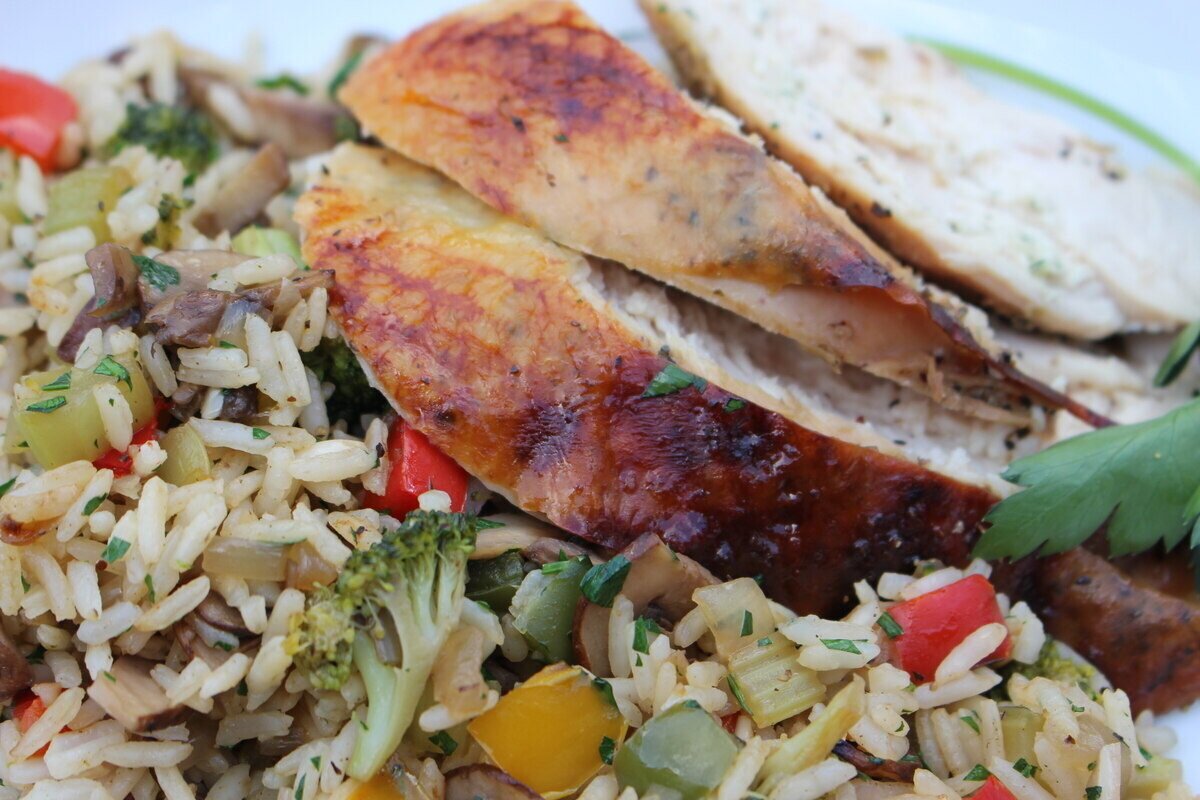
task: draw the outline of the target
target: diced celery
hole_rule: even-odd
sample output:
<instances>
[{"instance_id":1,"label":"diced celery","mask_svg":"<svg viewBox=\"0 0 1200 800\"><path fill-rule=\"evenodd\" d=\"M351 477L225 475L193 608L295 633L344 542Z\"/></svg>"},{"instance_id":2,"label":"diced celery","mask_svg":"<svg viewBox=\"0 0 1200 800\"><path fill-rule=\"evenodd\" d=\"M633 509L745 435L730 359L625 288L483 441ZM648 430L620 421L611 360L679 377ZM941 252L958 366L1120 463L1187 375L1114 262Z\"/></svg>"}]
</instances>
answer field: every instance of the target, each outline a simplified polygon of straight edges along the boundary
<instances>
[{"instance_id":1,"label":"diced celery","mask_svg":"<svg viewBox=\"0 0 1200 800\"><path fill-rule=\"evenodd\" d=\"M469 562L466 595L477 602L485 602L498 615L503 615L509 608L515 594L525 577L523 558L516 552L509 552L492 559L473 561Z\"/></svg>"},{"instance_id":2,"label":"diced celery","mask_svg":"<svg viewBox=\"0 0 1200 800\"><path fill-rule=\"evenodd\" d=\"M44 233L49 234L81 226L89 227L93 231L97 244L111 240L111 235L106 216L115 206L122 193L134 184L132 177L124 168L113 166L100 166L76 170L65 175L48 188L48 213L44 222Z\"/></svg>"},{"instance_id":3,"label":"diced celery","mask_svg":"<svg viewBox=\"0 0 1200 800\"><path fill-rule=\"evenodd\" d=\"M799 733L783 742L766 760L760 773L762 782L758 790L768 796L786 776L794 774L817 764L829 756L837 742L844 738L851 727L861 719L865 712L865 692L863 679L856 677L835 695L822 714Z\"/></svg>"},{"instance_id":4,"label":"diced celery","mask_svg":"<svg viewBox=\"0 0 1200 800\"><path fill-rule=\"evenodd\" d=\"M816 672L797 664L798 648L780 634L761 639L733 654L729 659L729 685L738 700L752 716L758 726L772 725L808 709L824 698L825 687L818 678Z\"/></svg>"},{"instance_id":5,"label":"diced celery","mask_svg":"<svg viewBox=\"0 0 1200 800\"><path fill-rule=\"evenodd\" d=\"M570 637L576 607L581 594L580 584L591 565L586 557L549 563L526 576L512 601L513 625L528 641L535 657L546 662L566 661L571 655Z\"/></svg>"},{"instance_id":6,"label":"diced celery","mask_svg":"<svg viewBox=\"0 0 1200 800\"><path fill-rule=\"evenodd\" d=\"M775 620L768 601L758 583L750 578L739 578L734 580L696 589L692 596L713 633L718 652L722 656L727 657L775 630Z\"/></svg>"},{"instance_id":7,"label":"diced celery","mask_svg":"<svg viewBox=\"0 0 1200 800\"><path fill-rule=\"evenodd\" d=\"M280 253L289 255L298 266L304 266L303 260L298 242L293 235L281 229L252 226L242 230L231 240L231 249L235 252L258 257Z\"/></svg>"},{"instance_id":8,"label":"diced celery","mask_svg":"<svg viewBox=\"0 0 1200 800\"><path fill-rule=\"evenodd\" d=\"M0 217L6 218L10 223L18 224L24 221L23 216L16 201L16 161L11 151L0 147Z\"/></svg>"},{"instance_id":9,"label":"diced celery","mask_svg":"<svg viewBox=\"0 0 1200 800\"><path fill-rule=\"evenodd\" d=\"M1177 760L1160 756L1151 757L1145 768L1134 768L1127 786L1121 795L1128 800L1150 800L1155 794L1166 792L1172 782L1183 782L1182 764Z\"/></svg>"},{"instance_id":10,"label":"diced celery","mask_svg":"<svg viewBox=\"0 0 1200 800\"><path fill-rule=\"evenodd\" d=\"M114 383L129 403L135 431L154 417L154 401L144 373L136 360L130 356L110 357L120 368L106 371L128 372L128 381L103 372L107 369L100 366L90 369L64 368L28 375L21 381L32 395L15 401L6 437L6 450L26 442L28 447L16 451L30 453L43 468L50 469L77 460L93 460L111 449L91 389L103 382ZM65 373L70 375L69 384L63 388L45 388L66 384Z\"/></svg>"},{"instance_id":11,"label":"diced celery","mask_svg":"<svg viewBox=\"0 0 1200 800\"><path fill-rule=\"evenodd\" d=\"M1029 709L1018 705L1009 705L1001 707L1001 725L1005 751L1012 762L1024 757L1028 763L1037 763L1034 751L1035 737L1043 729L1043 717Z\"/></svg>"},{"instance_id":12,"label":"diced celery","mask_svg":"<svg viewBox=\"0 0 1200 800\"><path fill-rule=\"evenodd\" d=\"M621 747L614 760L615 774L622 788L633 787L641 796L678 797L682 800L699 800L717 787L737 753L736 740L706 711L693 701L685 701L652 718Z\"/></svg>"},{"instance_id":13,"label":"diced celery","mask_svg":"<svg viewBox=\"0 0 1200 800\"><path fill-rule=\"evenodd\" d=\"M206 479L210 476L211 461L203 441L190 425L180 425L167 432L162 439L162 447L168 456L157 473L165 482L178 486L185 485Z\"/></svg>"}]
</instances>

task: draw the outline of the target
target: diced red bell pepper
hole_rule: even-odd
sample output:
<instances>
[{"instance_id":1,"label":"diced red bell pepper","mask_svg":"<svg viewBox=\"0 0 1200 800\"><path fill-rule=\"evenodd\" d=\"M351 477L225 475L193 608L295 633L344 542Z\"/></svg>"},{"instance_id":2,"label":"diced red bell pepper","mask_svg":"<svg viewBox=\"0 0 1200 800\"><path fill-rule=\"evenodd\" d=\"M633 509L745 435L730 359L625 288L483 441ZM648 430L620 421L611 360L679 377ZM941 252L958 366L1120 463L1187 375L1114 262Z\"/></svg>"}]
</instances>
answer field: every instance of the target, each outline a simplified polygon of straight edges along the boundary
<instances>
[{"instance_id":1,"label":"diced red bell pepper","mask_svg":"<svg viewBox=\"0 0 1200 800\"><path fill-rule=\"evenodd\" d=\"M385 495L366 494L364 502L367 507L388 513L399 519L419 507L418 496L432 489L444 491L451 497L451 511L461 512L464 506L470 476L454 461L435 447L421 432L407 424L401 419L397 419L389 430L388 442L389 476Z\"/></svg>"},{"instance_id":2,"label":"diced red bell pepper","mask_svg":"<svg viewBox=\"0 0 1200 800\"><path fill-rule=\"evenodd\" d=\"M77 117L76 103L68 93L31 75L0 69L0 146L12 149L19 155L30 155L45 173L53 171L59 143L64 126Z\"/></svg>"},{"instance_id":3,"label":"diced red bell pepper","mask_svg":"<svg viewBox=\"0 0 1200 800\"><path fill-rule=\"evenodd\" d=\"M26 691L15 700L12 712L12 717L16 722L19 732L23 734L46 712L46 706L39 696L30 691ZM48 748L48 744L34 754L35 757L44 755Z\"/></svg>"},{"instance_id":4,"label":"diced red bell pepper","mask_svg":"<svg viewBox=\"0 0 1200 800\"><path fill-rule=\"evenodd\" d=\"M948 654L969 635L982 626L994 622L1004 622L997 600L995 589L987 579L980 575L972 575L947 586L891 607L888 612L903 632L891 641L895 662L912 676L916 684L932 680L937 668ZM1011 653L1012 643L1009 635L983 663L1005 659Z\"/></svg>"},{"instance_id":5,"label":"diced red bell pepper","mask_svg":"<svg viewBox=\"0 0 1200 800\"><path fill-rule=\"evenodd\" d=\"M132 460L127 451L119 451L115 449L111 449L92 462L97 469L112 469L115 478L124 477L132 472ZM134 434L131 441L131 445L143 445L157 438L157 420L152 420Z\"/></svg>"},{"instance_id":6,"label":"diced red bell pepper","mask_svg":"<svg viewBox=\"0 0 1200 800\"><path fill-rule=\"evenodd\" d=\"M970 795L971 800L1016 800L1015 795L998 779L994 775L990 775L980 788Z\"/></svg>"}]
</instances>

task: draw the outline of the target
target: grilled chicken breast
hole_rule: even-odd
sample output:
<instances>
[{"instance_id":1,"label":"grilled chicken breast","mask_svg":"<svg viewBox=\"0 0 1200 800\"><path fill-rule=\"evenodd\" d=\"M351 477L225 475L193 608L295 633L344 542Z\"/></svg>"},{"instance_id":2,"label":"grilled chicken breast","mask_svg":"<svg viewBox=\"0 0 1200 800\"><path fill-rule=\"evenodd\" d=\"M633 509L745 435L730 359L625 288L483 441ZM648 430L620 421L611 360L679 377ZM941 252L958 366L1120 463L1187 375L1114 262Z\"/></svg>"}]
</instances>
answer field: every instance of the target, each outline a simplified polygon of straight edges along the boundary
<instances>
[{"instance_id":1,"label":"grilled chicken breast","mask_svg":"<svg viewBox=\"0 0 1200 800\"><path fill-rule=\"evenodd\" d=\"M767 592L801 612L834 613L848 600L853 582L930 556L961 565L967 560L978 522L997 497L985 487L960 481L907 459L901 447L826 409L805 407L802 395L768 386L733 351L710 358L706 331L688 332L657 305L662 289L622 285L637 279L621 269L595 265L481 203L440 175L381 149L342 144L328 164L328 172L297 204L297 218L305 232L304 255L313 268L335 270L332 313L360 358L404 418L482 481L525 509L586 540L615 550L649 531L725 576L762 574ZM1158 600L1158 590L1131 585L1126 593L1106 594L1103 607L1130 620L1120 637L1087 652L1123 683L1137 704L1162 705L1161 672L1119 669L1124 647L1162 632L1159 622L1143 628L1135 609ZM1095 606L1098 597L1068 592L1070 606L1060 605L1048 561L1013 565L1000 577L1010 588L1029 590L1049 612ZM1200 632L1194 624L1170 640L1161 657L1183 675L1189 655L1200 648ZM1089 638L1096 615L1084 614L1062 635L1074 645ZM661 348L669 342L669 354L698 377L673 371ZM1191 683L1173 702L1188 702L1200 689Z\"/></svg>"},{"instance_id":2,"label":"grilled chicken breast","mask_svg":"<svg viewBox=\"0 0 1200 800\"><path fill-rule=\"evenodd\" d=\"M892 253L923 272L1047 331L1093 340L1131 329L1172 329L1200 316L1200 194L1188 183L1123 168L1108 149L1088 141L1079 131L1037 112L1011 106L978 90L942 55L816 0L639 0L646 15L688 85L740 116L779 155L828 195Z\"/></svg>"},{"instance_id":3,"label":"grilled chicken breast","mask_svg":"<svg viewBox=\"0 0 1200 800\"><path fill-rule=\"evenodd\" d=\"M806 611L827 612L840 607L854 581L926 556L961 563L967 558L976 522L994 499L988 491L922 468L914 463L807 428L700 379L673 390L658 378L671 363L633 330L590 282L588 261L487 207L438 174L384 151L343 145L329 163L330 174L301 198L296 215L306 234L304 255L314 269L335 269L333 312L348 339L402 416L479 479L522 508L596 544L618 549L648 531L725 575L762 575L772 596Z\"/></svg>"},{"instance_id":4,"label":"grilled chicken breast","mask_svg":"<svg viewBox=\"0 0 1200 800\"><path fill-rule=\"evenodd\" d=\"M769 330L787 335L835 364L849 364L923 391L949 406L991 418L1027 421L1030 402L1068 408L1095 424L1103 420L1019 372L1004 354L990 352L983 344L979 316L948 297L924 290L908 271L870 244L839 211L727 122L697 107L635 53L564 0L517 0L480 6L437 21L395 45L355 73L340 95L368 130L398 152L437 169L498 210L545 232L551 239L588 254L617 261L750 318Z\"/></svg>"}]
</instances>

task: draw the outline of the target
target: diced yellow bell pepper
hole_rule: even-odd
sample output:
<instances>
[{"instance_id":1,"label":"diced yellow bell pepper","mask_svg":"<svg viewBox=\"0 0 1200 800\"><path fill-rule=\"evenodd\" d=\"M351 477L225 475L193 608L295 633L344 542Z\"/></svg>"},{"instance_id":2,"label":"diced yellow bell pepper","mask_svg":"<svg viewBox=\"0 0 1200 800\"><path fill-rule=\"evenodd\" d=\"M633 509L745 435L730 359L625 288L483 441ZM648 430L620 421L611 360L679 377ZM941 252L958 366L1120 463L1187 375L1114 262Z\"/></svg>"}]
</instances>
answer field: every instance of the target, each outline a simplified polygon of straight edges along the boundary
<instances>
[{"instance_id":1,"label":"diced yellow bell pepper","mask_svg":"<svg viewBox=\"0 0 1200 800\"><path fill-rule=\"evenodd\" d=\"M556 664L547 667L501 699L496 706L470 723L467 730L500 769L550 800L570 795L600 770L604 763L601 757L601 745L606 738L618 747L626 734L625 720L601 686L582 668Z\"/></svg>"},{"instance_id":2,"label":"diced yellow bell pepper","mask_svg":"<svg viewBox=\"0 0 1200 800\"><path fill-rule=\"evenodd\" d=\"M382 772L377 774L370 780L357 786L350 796L350 800L406 800L405 795L397 788L393 779L387 773Z\"/></svg>"}]
</instances>

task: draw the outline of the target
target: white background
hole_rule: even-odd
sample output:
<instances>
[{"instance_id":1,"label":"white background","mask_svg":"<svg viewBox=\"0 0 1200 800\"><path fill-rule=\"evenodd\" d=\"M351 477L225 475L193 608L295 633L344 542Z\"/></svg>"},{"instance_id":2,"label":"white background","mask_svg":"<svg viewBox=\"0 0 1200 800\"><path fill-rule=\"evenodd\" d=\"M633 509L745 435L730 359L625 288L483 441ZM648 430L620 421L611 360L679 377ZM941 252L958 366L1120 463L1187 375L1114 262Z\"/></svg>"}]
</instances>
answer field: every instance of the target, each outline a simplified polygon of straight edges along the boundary
<instances>
[{"instance_id":1,"label":"white background","mask_svg":"<svg viewBox=\"0 0 1200 800\"><path fill-rule=\"evenodd\" d=\"M898 30L973 47L1039 71L1100 98L1146 124L1199 160L1200 146L1200 2L1194 0L840 0L843 5ZM0 0L0 64L56 78L79 59L107 54L131 36L163 27L174 29L185 41L231 57L240 55L251 33L265 43L268 70L287 68L300 72L315 69L333 56L346 34L371 31L394 37L460 3L449 0L325 0L319 3L276 0L156 0L71 0ZM1077 111L994 79L981 78L994 90L1069 118L1101 140L1118 144L1131 161L1154 164L1159 159L1115 131ZM1200 707L1171 717L1181 737L1175 755L1185 762L1192 788L1200 790ZM610 31L628 33L645 29L632 0L583 0L582 4Z\"/></svg>"}]
</instances>

